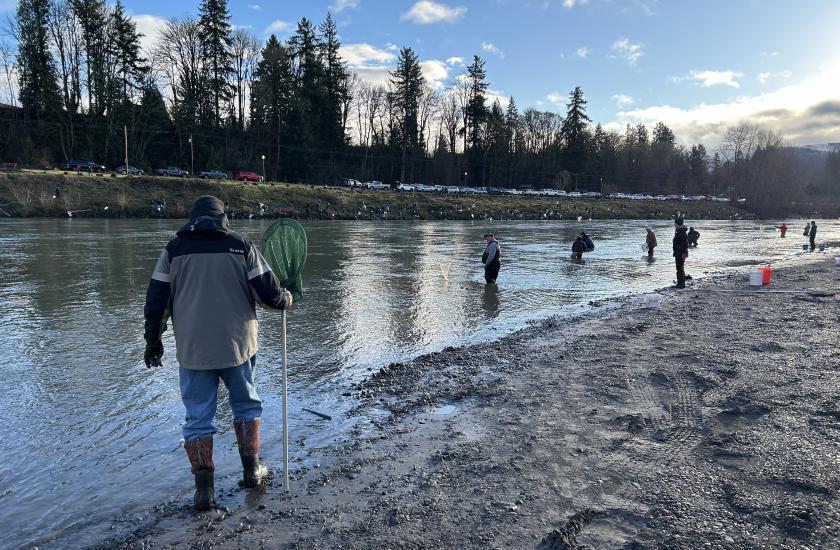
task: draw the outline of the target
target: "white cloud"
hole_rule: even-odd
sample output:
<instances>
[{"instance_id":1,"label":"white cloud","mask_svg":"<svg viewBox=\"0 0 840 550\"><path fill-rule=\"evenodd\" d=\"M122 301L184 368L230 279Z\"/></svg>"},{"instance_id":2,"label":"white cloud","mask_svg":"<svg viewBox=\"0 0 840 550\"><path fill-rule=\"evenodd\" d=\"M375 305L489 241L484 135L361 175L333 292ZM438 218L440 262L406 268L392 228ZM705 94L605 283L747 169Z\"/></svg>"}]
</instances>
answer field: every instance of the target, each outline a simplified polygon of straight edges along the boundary
<instances>
[{"instance_id":1,"label":"white cloud","mask_svg":"<svg viewBox=\"0 0 840 550\"><path fill-rule=\"evenodd\" d=\"M284 21L278 19L271 22L264 30L265 35L277 34L282 35L291 30L292 24L288 22Z\"/></svg>"},{"instance_id":2,"label":"white cloud","mask_svg":"<svg viewBox=\"0 0 840 550\"><path fill-rule=\"evenodd\" d=\"M620 132L627 123L635 124L640 122L650 125L660 121L668 125L684 144L703 143L710 147L719 146L726 128L740 121L749 120L765 128L780 131L789 142L797 144L821 143L837 141L840 129L840 65L832 68L825 68L819 75L780 88L774 91L756 95L739 97L729 102L713 104L702 103L687 107L677 107L665 104L616 113L618 117L607 126Z\"/></svg>"},{"instance_id":3,"label":"white cloud","mask_svg":"<svg viewBox=\"0 0 840 550\"><path fill-rule=\"evenodd\" d=\"M366 43L360 43L356 44L342 44L340 48L340 53L343 59L351 66L369 65L375 63L389 63L396 60L396 55L389 51L383 50Z\"/></svg>"},{"instance_id":4,"label":"white cloud","mask_svg":"<svg viewBox=\"0 0 840 550\"><path fill-rule=\"evenodd\" d=\"M617 94L612 96L612 98L615 102L618 108L621 109L636 102L633 97L623 94Z\"/></svg>"},{"instance_id":5,"label":"white cloud","mask_svg":"<svg viewBox=\"0 0 840 550\"><path fill-rule=\"evenodd\" d=\"M761 56L768 57L776 57L780 54L779 53L778 51L774 51L766 52L766 51L761 53Z\"/></svg>"},{"instance_id":6,"label":"white cloud","mask_svg":"<svg viewBox=\"0 0 840 550\"><path fill-rule=\"evenodd\" d=\"M359 5L359 0L337 0L332 4L330 5L329 9L337 13L349 8L355 8Z\"/></svg>"},{"instance_id":7,"label":"white cloud","mask_svg":"<svg viewBox=\"0 0 840 550\"><path fill-rule=\"evenodd\" d=\"M724 71L700 70L692 70L685 76L675 77L671 77L670 80L677 83L685 81L693 81L703 87L711 87L720 85L729 86L737 89L741 86L737 80L743 76L742 72L728 70Z\"/></svg>"},{"instance_id":8,"label":"white cloud","mask_svg":"<svg viewBox=\"0 0 840 550\"><path fill-rule=\"evenodd\" d=\"M456 65L463 65L465 60L461 57L459 57L454 56L446 59L446 63L451 66Z\"/></svg>"},{"instance_id":9,"label":"white cloud","mask_svg":"<svg viewBox=\"0 0 840 550\"><path fill-rule=\"evenodd\" d=\"M493 43L485 41L481 43L481 47L483 51L495 54L501 58L505 58L505 53L495 45Z\"/></svg>"},{"instance_id":10,"label":"white cloud","mask_svg":"<svg viewBox=\"0 0 840 550\"><path fill-rule=\"evenodd\" d=\"M643 54L644 45L640 42L634 43L625 37L621 37L613 43L611 50L619 57L626 60L631 65L635 65L638 60Z\"/></svg>"},{"instance_id":11,"label":"white cloud","mask_svg":"<svg viewBox=\"0 0 840 550\"><path fill-rule=\"evenodd\" d=\"M421 69L424 77L429 85L435 89L439 89L443 87L446 79L448 78L449 68L445 62L437 60L428 60L420 62Z\"/></svg>"},{"instance_id":12,"label":"white cloud","mask_svg":"<svg viewBox=\"0 0 840 550\"><path fill-rule=\"evenodd\" d=\"M557 105L561 105L566 99L565 95L555 91L550 93L546 95L545 99L550 103Z\"/></svg>"},{"instance_id":13,"label":"white cloud","mask_svg":"<svg viewBox=\"0 0 840 550\"><path fill-rule=\"evenodd\" d=\"M422 0L417 2L405 13L401 17L402 20L409 20L419 24L446 23L452 23L463 17L468 8L461 6L453 7L427 0Z\"/></svg>"},{"instance_id":14,"label":"white cloud","mask_svg":"<svg viewBox=\"0 0 840 550\"><path fill-rule=\"evenodd\" d=\"M762 72L757 75L757 80L762 84L766 84L769 80L778 78L781 79L787 79L792 76L792 72L788 70L784 70L777 72Z\"/></svg>"},{"instance_id":15,"label":"white cloud","mask_svg":"<svg viewBox=\"0 0 840 550\"><path fill-rule=\"evenodd\" d=\"M249 4L247 5L248 9L249 9L253 11L262 11L262 6L258 4Z\"/></svg>"},{"instance_id":16,"label":"white cloud","mask_svg":"<svg viewBox=\"0 0 840 550\"><path fill-rule=\"evenodd\" d=\"M154 47L157 41L159 33L164 27L167 21L165 18L159 16L147 14L133 14L129 16L135 23L138 32L144 36L140 40L141 47L145 53L150 53Z\"/></svg>"},{"instance_id":17,"label":"white cloud","mask_svg":"<svg viewBox=\"0 0 840 550\"><path fill-rule=\"evenodd\" d=\"M590 48L583 46L585 47L580 47L576 49L575 54L576 55L581 58L586 59L588 56L590 52Z\"/></svg>"},{"instance_id":18,"label":"white cloud","mask_svg":"<svg viewBox=\"0 0 840 550\"><path fill-rule=\"evenodd\" d=\"M488 89L485 95L486 99L485 104L490 107L494 102L499 101L499 102L503 109L505 109L511 98L502 91Z\"/></svg>"},{"instance_id":19,"label":"white cloud","mask_svg":"<svg viewBox=\"0 0 840 550\"><path fill-rule=\"evenodd\" d=\"M582 5L587 4L589 0L563 0L563 6L568 9L572 9L573 8L577 5Z\"/></svg>"},{"instance_id":20,"label":"white cloud","mask_svg":"<svg viewBox=\"0 0 840 550\"><path fill-rule=\"evenodd\" d=\"M357 74L361 80L377 85L383 85L387 83L390 77L390 72L397 57L388 46L384 50L366 43L358 43L356 44L342 44L340 51L342 57L348 64L348 68Z\"/></svg>"},{"instance_id":21,"label":"white cloud","mask_svg":"<svg viewBox=\"0 0 840 550\"><path fill-rule=\"evenodd\" d=\"M392 51L397 51L399 48L395 44L391 43L386 43L386 49Z\"/></svg>"}]
</instances>

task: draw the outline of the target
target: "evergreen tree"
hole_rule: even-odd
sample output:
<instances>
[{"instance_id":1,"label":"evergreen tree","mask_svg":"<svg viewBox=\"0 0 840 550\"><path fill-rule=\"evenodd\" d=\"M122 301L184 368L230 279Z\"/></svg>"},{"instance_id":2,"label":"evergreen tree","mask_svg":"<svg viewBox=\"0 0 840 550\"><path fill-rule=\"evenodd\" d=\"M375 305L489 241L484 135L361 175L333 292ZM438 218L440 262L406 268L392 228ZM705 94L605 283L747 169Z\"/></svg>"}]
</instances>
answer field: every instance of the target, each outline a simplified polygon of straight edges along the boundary
<instances>
[{"instance_id":1,"label":"evergreen tree","mask_svg":"<svg viewBox=\"0 0 840 550\"><path fill-rule=\"evenodd\" d=\"M392 90L389 95L399 123L396 136L396 142L400 148L402 156L401 181L405 181L407 162L417 149L420 142L419 129L419 105L423 87L425 81L422 72L418 57L409 46L401 49L395 70L391 74L391 81Z\"/></svg>"},{"instance_id":2,"label":"evergreen tree","mask_svg":"<svg viewBox=\"0 0 840 550\"><path fill-rule=\"evenodd\" d=\"M468 157L469 172L477 173L480 160L481 142L481 128L487 117L488 111L486 104L486 94L488 87L486 76L485 61L478 56L474 55L473 63L467 67L466 79L468 87L468 99L465 110L466 125L465 132L468 137L466 153Z\"/></svg>"},{"instance_id":3,"label":"evergreen tree","mask_svg":"<svg viewBox=\"0 0 840 550\"><path fill-rule=\"evenodd\" d=\"M275 174L280 173L281 147L284 142L297 143L293 136L288 135L289 106L292 101L293 85L287 50L279 42L273 34L263 48L261 58L254 72L254 79L252 83L251 108L251 130L256 133L258 141L275 143L277 148L273 169Z\"/></svg>"},{"instance_id":4,"label":"evergreen tree","mask_svg":"<svg viewBox=\"0 0 840 550\"><path fill-rule=\"evenodd\" d=\"M289 130L296 138L294 144L302 149L295 155L292 170L297 177L311 177L311 169L324 167L316 162L312 154L312 150L321 148L322 108L325 103L324 69L320 55L320 44L317 38L316 30L311 21L303 17L299 22L295 34L287 41L288 53L292 66L294 81L291 110L289 114Z\"/></svg>"},{"instance_id":5,"label":"evergreen tree","mask_svg":"<svg viewBox=\"0 0 840 550\"><path fill-rule=\"evenodd\" d=\"M229 102L232 96L232 92L228 78L233 70L230 49L232 43L231 34L230 16L226 0L203 0L199 10L199 36L202 46L202 54L204 58L207 75L207 82L212 98L213 125L219 126L221 122L221 107Z\"/></svg>"},{"instance_id":6,"label":"evergreen tree","mask_svg":"<svg viewBox=\"0 0 840 550\"><path fill-rule=\"evenodd\" d=\"M668 126L661 122L659 122L654 126L653 135L653 142L656 144L666 145L670 147L673 147L676 141L674 133Z\"/></svg>"},{"instance_id":7,"label":"evergreen tree","mask_svg":"<svg viewBox=\"0 0 840 550\"><path fill-rule=\"evenodd\" d=\"M143 35L137 32L135 22L129 17L125 13L122 3L118 0L115 5L112 17L114 21L114 57L116 61L116 72L118 77L122 101L129 101L132 90L136 90L142 87L144 77L150 69L146 64L147 60L140 55L140 39Z\"/></svg>"},{"instance_id":8,"label":"evergreen tree","mask_svg":"<svg viewBox=\"0 0 840 550\"><path fill-rule=\"evenodd\" d=\"M583 170L586 164L587 134L587 126L591 119L586 114L586 104L581 87L577 86L570 94L567 106L567 112L560 130L569 164L569 168L574 172L579 172Z\"/></svg>"},{"instance_id":9,"label":"evergreen tree","mask_svg":"<svg viewBox=\"0 0 840 550\"><path fill-rule=\"evenodd\" d=\"M60 97L54 65L54 61L50 52L47 34L47 26L49 11L49 0L20 0L17 12L17 34L19 38L17 64L19 76L19 96L25 117L29 120L40 121L57 113L60 108Z\"/></svg>"},{"instance_id":10,"label":"evergreen tree","mask_svg":"<svg viewBox=\"0 0 840 550\"><path fill-rule=\"evenodd\" d=\"M108 63L108 16L104 0L71 0L71 4L81 27L84 45L86 73L86 84L88 95L88 112L96 117L102 116L105 112L107 99L109 95L107 73L111 68Z\"/></svg>"},{"instance_id":11,"label":"evergreen tree","mask_svg":"<svg viewBox=\"0 0 840 550\"><path fill-rule=\"evenodd\" d=\"M322 109L322 135L325 145L331 147L341 147L345 142L345 131L342 113L342 105L347 101L349 72L339 53L340 45L336 24L328 12L326 19L319 28L321 35L321 57L324 70L325 103Z\"/></svg>"}]
</instances>

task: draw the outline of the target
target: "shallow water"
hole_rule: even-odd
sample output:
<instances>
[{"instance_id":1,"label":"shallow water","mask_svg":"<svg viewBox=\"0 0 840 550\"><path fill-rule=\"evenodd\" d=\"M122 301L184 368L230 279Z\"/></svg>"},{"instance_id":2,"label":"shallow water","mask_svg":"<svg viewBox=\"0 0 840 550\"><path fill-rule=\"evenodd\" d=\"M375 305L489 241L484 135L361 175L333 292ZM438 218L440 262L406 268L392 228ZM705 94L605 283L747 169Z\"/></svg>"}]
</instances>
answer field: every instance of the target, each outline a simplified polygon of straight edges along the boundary
<instances>
[{"instance_id":1,"label":"shallow water","mask_svg":"<svg viewBox=\"0 0 840 550\"><path fill-rule=\"evenodd\" d=\"M183 413L178 393L171 330L164 337L166 368L150 371L142 366L143 301L149 276L160 251L180 223L172 220L46 220L0 220L0 374L5 382L0 399L0 526L10 547L28 543L85 545L140 524L152 506L168 501L184 503L190 494L189 469L179 440ZM304 274L306 297L289 315L291 453L296 465L305 459L307 450L324 446L345 434L356 420L341 414L354 404L341 394L370 370L429 351L466 342L487 341L487 354L493 354L493 340L536 319L585 311L591 301L647 292L672 283L674 266L669 252L673 226L666 222L618 221L576 222L473 222L383 223L327 222L306 224L311 249ZM801 254L801 222L795 221L786 239L780 239L770 223L744 222L700 222L700 248L691 251L686 271L695 276L729 269L748 270L746 266L803 262L820 254ZM264 455L270 464L280 465L279 314L262 311L258 385L265 402ZM220 403L217 487L232 488L239 470L228 405ZM482 234L490 227L502 243L503 265L497 290L485 286L478 260L483 249ZM582 228L594 236L596 249L582 265L569 262L569 244ZM660 243L655 262L648 262L641 245L647 223L653 225ZM271 222L233 220L234 228L255 240ZM840 223L821 221L818 241L838 240ZM300 409L304 406L333 415L328 423Z\"/></svg>"}]
</instances>

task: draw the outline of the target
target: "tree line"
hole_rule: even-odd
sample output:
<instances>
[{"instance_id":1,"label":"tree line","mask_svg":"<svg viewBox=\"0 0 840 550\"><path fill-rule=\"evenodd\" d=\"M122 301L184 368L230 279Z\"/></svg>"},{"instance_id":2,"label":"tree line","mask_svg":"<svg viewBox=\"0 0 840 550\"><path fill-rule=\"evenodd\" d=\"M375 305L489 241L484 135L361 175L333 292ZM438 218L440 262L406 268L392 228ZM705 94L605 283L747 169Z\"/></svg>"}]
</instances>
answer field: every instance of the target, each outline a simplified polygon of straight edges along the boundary
<instances>
[{"instance_id":1,"label":"tree line","mask_svg":"<svg viewBox=\"0 0 840 550\"><path fill-rule=\"evenodd\" d=\"M623 132L608 131L588 118L583 90L579 86L570 92L565 114L528 108L521 113L514 99L489 101L489 84L484 60L476 55L449 88L437 88L424 77L418 55L409 47L402 48L386 85L360 81L343 60L337 26L329 13L319 25L303 17L285 42L272 35L263 43L244 29L233 29L226 0L202 0L195 17L174 18L165 24L150 51L143 51L140 34L119 0L21 0L8 29L17 47L0 46L0 55L11 104L0 109L0 152L4 160L33 165L59 165L70 159L89 159L111 166L123 163L126 131L130 164L144 168L174 165L189 169L264 169L269 180L330 183L344 177L367 180L422 182L452 185L515 187L550 187L587 191L760 196L770 187L790 197L833 195L839 173L836 155L821 169L804 174L800 161L789 153L781 137L747 123L731 128L721 149L710 153L702 144L682 146L665 123L628 125Z\"/></svg>"}]
</instances>

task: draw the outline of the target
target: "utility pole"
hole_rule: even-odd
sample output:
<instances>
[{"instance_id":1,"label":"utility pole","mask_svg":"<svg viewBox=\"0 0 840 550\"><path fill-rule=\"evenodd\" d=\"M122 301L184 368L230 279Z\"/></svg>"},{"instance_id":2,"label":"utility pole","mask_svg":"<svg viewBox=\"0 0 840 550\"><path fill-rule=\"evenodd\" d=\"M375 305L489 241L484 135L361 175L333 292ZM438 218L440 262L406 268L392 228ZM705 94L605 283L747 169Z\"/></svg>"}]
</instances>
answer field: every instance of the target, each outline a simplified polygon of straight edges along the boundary
<instances>
[{"instance_id":1,"label":"utility pole","mask_svg":"<svg viewBox=\"0 0 840 550\"><path fill-rule=\"evenodd\" d=\"M127 127L128 126L124 125L124 131L125 153L125 165L124 163L125 168L126 176L129 176L128 153L127 128Z\"/></svg>"},{"instance_id":2,"label":"utility pole","mask_svg":"<svg viewBox=\"0 0 840 550\"><path fill-rule=\"evenodd\" d=\"M267 181L266 173L265 168L265 154L263 154L261 155L262 163L263 181Z\"/></svg>"},{"instance_id":3,"label":"utility pole","mask_svg":"<svg viewBox=\"0 0 840 550\"><path fill-rule=\"evenodd\" d=\"M192 133L191 133L188 140L190 145L191 155L191 167L190 176L193 177L195 176L194 165L194 160L193 141L193 137Z\"/></svg>"}]
</instances>

